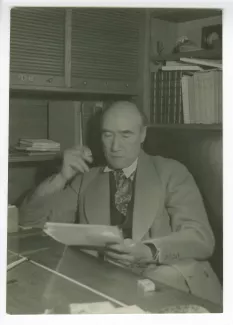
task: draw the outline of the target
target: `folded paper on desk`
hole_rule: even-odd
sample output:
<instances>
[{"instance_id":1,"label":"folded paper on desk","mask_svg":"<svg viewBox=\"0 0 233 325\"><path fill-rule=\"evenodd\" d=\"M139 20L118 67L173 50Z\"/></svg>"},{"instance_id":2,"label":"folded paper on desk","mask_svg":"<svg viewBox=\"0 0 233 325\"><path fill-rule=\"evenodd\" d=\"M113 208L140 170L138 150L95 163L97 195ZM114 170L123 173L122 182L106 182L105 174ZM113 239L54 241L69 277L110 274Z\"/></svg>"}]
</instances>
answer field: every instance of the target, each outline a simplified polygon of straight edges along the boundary
<instances>
[{"instance_id":1,"label":"folded paper on desk","mask_svg":"<svg viewBox=\"0 0 233 325\"><path fill-rule=\"evenodd\" d=\"M121 232L118 227L114 226L100 225L72 224L62 223L53 223L49 222L45 224L44 231L46 234L50 236L57 241L68 246L78 246L82 248L89 249L99 249L104 248L107 244L111 244L120 243L123 239Z\"/></svg>"},{"instance_id":2,"label":"folded paper on desk","mask_svg":"<svg viewBox=\"0 0 233 325\"><path fill-rule=\"evenodd\" d=\"M116 307L111 304L111 303L107 301L105 302L86 303L76 304L70 304L70 313L73 314L142 314L146 313L146 312L136 305L120 307Z\"/></svg>"}]
</instances>

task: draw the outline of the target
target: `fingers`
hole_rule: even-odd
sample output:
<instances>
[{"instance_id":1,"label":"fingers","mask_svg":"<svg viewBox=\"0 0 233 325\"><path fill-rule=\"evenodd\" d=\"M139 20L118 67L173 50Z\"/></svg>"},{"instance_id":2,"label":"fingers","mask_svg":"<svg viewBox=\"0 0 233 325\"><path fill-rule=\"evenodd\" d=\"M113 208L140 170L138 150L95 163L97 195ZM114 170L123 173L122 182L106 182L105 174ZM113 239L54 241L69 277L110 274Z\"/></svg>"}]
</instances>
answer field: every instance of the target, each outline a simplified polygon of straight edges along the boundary
<instances>
[{"instance_id":1,"label":"fingers","mask_svg":"<svg viewBox=\"0 0 233 325\"><path fill-rule=\"evenodd\" d=\"M84 161L88 161L86 162L92 163L93 161L92 155L88 155L83 152L83 151L74 150L69 153L72 155L72 156L77 158L78 159L82 159Z\"/></svg>"},{"instance_id":2,"label":"fingers","mask_svg":"<svg viewBox=\"0 0 233 325\"><path fill-rule=\"evenodd\" d=\"M124 243L119 243L121 244L112 244L114 245L108 244L106 248L107 248L108 251L117 252L115 253L121 254L128 253L126 254L130 253L130 251L129 247L125 246Z\"/></svg>"},{"instance_id":3,"label":"fingers","mask_svg":"<svg viewBox=\"0 0 233 325\"><path fill-rule=\"evenodd\" d=\"M75 159L77 158L73 157L71 159L70 157L69 163L68 161L69 166L73 168L74 170L82 172L82 173L87 172L89 171L89 167L88 166L84 161L80 159Z\"/></svg>"},{"instance_id":4,"label":"fingers","mask_svg":"<svg viewBox=\"0 0 233 325\"><path fill-rule=\"evenodd\" d=\"M124 261L129 263L133 263L134 261L134 257L132 255L128 254L124 254L120 253L120 254L110 251L108 251L107 250L106 255L109 257L116 260Z\"/></svg>"},{"instance_id":5,"label":"fingers","mask_svg":"<svg viewBox=\"0 0 233 325\"><path fill-rule=\"evenodd\" d=\"M92 163L93 160L91 155L91 151L87 148L79 147L80 148L75 148L67 150L64 154L64 163L63 167L64 174L69 175L76 174L72 172L73 169L76 173L77 171L82 173L87 172L89 172L89 167L87 163Z\"/></svg>"},{"instance_id":6,"label":"fingers","mask_svg":"<svg viewBox=\"0 0 233 325\"><path fill-rule=\"evenodd\" d=\"M124 240L124 245L127 247L131 248L135 246L136 244L132 239L128 238L127 238L125 239Z\"/></svg>"},{"instance_id":7,"label":"fingers","mask_svg":"<svg viewBox=\"0 0 233 325\"><path fill-rule=\"evenodd\" d=\"M77 156L77 157L81 157L80 156L85 160L90 163L94 162L93 161L92 153L90 149L88 147L82 146L84 147L76 147L73 149L72 150L73 154Z\"/></svg>"}]
</instances>

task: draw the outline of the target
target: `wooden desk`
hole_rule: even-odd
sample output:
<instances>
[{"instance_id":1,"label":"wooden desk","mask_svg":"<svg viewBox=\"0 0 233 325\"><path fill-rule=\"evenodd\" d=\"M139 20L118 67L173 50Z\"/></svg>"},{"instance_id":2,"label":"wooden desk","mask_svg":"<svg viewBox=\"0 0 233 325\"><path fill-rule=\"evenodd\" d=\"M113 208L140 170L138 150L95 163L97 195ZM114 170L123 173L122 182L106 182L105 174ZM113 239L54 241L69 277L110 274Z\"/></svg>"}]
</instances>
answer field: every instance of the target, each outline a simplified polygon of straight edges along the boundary
<instances>
[{"instance_id":1,"label":"wooden desk","mask_svg":"<svg viewBox=\"0 0 233 325\"><path fill-rule=\"evenodd\" d=\"M54 241L48 237L39 233L31 236L26 236L20 235L10 236L8 242L8 249L28 257L29 261L18 266L8 272L8 279L14 279L18 281L7 285L7 312L13 314L34 314L43 313L46 308L55 308L55 313L69 313L68 304L73 303L105 301L108 300L116 305L137 305L143 309L152 313L158 313L162 308L174 305L196 304L207 308L210 312L217 313L222 312L221 306L215 305L207 301L161 284L157 283L157 291L146 295L138 292L137 287L137 280L143 277L138 274L96 258L78 250L77 248L68 248ZM39 249L36 253L36 248Z\"/></svg>"}]
</instances>

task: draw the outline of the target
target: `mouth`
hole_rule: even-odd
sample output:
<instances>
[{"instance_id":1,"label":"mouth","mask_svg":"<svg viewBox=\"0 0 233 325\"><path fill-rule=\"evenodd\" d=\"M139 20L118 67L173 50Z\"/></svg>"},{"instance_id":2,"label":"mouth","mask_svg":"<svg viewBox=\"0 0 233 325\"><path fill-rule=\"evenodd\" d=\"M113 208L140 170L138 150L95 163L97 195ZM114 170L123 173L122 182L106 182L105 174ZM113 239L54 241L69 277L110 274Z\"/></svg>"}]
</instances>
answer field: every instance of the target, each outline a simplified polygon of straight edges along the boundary
<instances>
[{"instance_id":1,"label":"mouth","mask_svg":"<svg viewBox=\"0 0 233 325\"><path fill-rule=\"evenodd\" d=\"M112 158L124 158L121 156L111 155Z\"/></svg>"}]
</instances>

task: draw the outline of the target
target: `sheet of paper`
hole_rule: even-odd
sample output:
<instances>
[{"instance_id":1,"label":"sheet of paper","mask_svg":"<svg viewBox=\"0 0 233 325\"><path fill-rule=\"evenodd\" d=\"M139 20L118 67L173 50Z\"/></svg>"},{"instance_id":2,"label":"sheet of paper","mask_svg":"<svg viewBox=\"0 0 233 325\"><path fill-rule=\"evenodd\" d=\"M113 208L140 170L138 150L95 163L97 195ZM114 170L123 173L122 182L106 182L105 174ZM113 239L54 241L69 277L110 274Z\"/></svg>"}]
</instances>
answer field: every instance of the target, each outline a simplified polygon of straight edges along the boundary
<instances>
[{"instance_id":1,"label":"sheet of paper","mask_svg":"<svg viewBox=\"0 0 233 325\"><path fill-rule=\"evenodd\" d=\"M120 243L123 239L122 234L118 227L114 226L102 225L70 224L64 223L49 223L49 222L45 224L44 231L47 235L51 236L55 240L68 246L77 246L88 249L103 248L108 244Z\"/></svg>"},{"instance_id":2,"label":"sheet of paper","mask_svg":"<svg viewBox=\"0 0 233 325\"><path fill-rule=\"evenodd\" d=\"M85 303L77 304L70 304L70 313L73 314L143 314L147 313L138 306L136 305L120 307L114 307L110 302L106 301L106 302Z\"/></svg>"},{"instance_id":3,"label":"sheet of paper","mask_svg":"<svg viewBox=\"0 0 233 325\"><path fill-rule=\"evenodd\" d=\"M116 308L114 311L114 314L146 314L147 312L143 310L138 306L137 305L134 305L130 306Z\"/></svg>"},{"instance_id":4,"label":"sheet of paper","mask_svg":"<svg viewBox=\"0 0 233 325\"><path fill-rule=\"evenodd\" d=\"M106 301L106 302L85 303L77 304L70 304L70 313L73 314L97 314L114 313L115 308L110 302Z\"/></svg>"}]
</instances>

